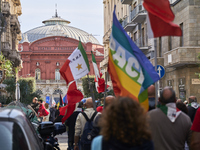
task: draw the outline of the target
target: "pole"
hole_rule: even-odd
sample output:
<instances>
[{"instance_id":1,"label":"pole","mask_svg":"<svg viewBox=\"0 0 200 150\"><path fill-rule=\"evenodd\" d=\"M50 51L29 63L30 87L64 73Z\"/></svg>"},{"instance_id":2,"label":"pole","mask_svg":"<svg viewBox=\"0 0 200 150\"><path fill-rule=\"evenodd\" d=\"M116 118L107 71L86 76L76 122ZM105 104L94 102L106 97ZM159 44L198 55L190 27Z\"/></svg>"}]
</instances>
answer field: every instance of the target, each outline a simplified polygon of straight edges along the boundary
<instances>
[{"instance_id":1,"label":"pole","mask_svg":"<svg viewBox=\"0 0 200 150\"><path fill-rule=\"evenodd\" d=\"M96 112L96 109L95 100L93 87L90 81L89 75L87 73L89 87L92 98L93 104L93 108Z\"/></svg>"},{"instance_id":2,"label":"pole","mask_svg":"<svg viewBox=\"0 0 200 150\"><path fill-rule=\"evenodd\" d=\"M155 51L154 55L156 56L154 56L155 62L155 70L157 73L157 41L155 37L154 40L154 53ZM158 102L158 82L155 82L155 108L157 106Z\"/></svg>"},{"instance_id":3,"label":"pole","mask_svg":"<svg viewBox=\"0 0 200 150\"><path fill-rule=\"evenodd\" d=\"M108 70L105 75L105 85L104 98L104 104L103 109L105 109L105 102L107 94L107 82L108 74Z\"/></svg>"}]
</instances>

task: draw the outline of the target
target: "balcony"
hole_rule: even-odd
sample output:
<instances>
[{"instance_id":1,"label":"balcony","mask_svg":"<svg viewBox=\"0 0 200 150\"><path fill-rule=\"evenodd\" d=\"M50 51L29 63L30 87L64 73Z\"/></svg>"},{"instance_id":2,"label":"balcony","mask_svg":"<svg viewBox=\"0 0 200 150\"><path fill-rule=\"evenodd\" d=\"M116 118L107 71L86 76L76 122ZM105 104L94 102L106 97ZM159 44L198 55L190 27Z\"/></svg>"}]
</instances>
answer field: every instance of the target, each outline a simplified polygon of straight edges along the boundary
<instances>
[{"instance_id":1,"label":"balcony","mask_svg":"<svg viewBox=\"0 0 200 150\"><path fill-rule=\"evenodd\" d=\"M18 35L21 31L20 30L20 23L19 23L17 15L11 15L10 22L13 29L17 31L16 32Z\"/></svg>"},{"instance_id":2,"label":"balcony","mask_svg":"<svg viewBox=\"0 0 200 150\"><path fill-rule=\"evenodd\" d=\"M108 44L109 42L110 37L112 29L111 27L105 34L103 37L103 44Z\"/></svg>"},{"instance_id":3,"label":"balcony","mask_svg":"<svg viewBox=\"0 0 200 150\"><path fill-rule=\"evenodd\" d=\"M141 37L135 40L134 43L143 51L150 49L149 48L147 42L147 36L144 37L146 38L142 37Z\"/></svg>"},{"instance_id":4,"label":"balcony","mask_svg":"<svg viewBox=\"0 0 200 150\"><path fill-rule=\"evenodd\" d=\"M145 21L147 14L147 13L142 4L141 2L140 4L135 7L131 12L131 22L137 23L141 23Z\"/></svg>"},{"instance_id":5,"label":"balcony","mask_svg":"<svg viewBox=\"0 0 200 150\"><path fill-rule=\"evenodd\" d=\"M200 51L199 47L179 47L177 48L172 50L165 53L164 54L164 66L167 67L179 67L185 65L195 64L199 64L200 62L200 61L197 57L200 52Z\"/></svg>"},{"instance_id":6,"label":"balcony","mask_svg":"<svg viewBox=\"0 0 200 150\"><path fill-rule=\"evenodd\" d=\"M133 0L121 0L122 4L129 4L130 5L131 4Z\"/></svg>"},{"instance_id":7,"label":"balcony","mask_svg":"<svg viewBox=\"0 0 200 150\"><path fill-rule=\"evenodd\" d=\"M8 59L9 59L13 62L13 66L16 67L20 65L21 61L21 57L20 53L16 50L10 50L10 55L9 53Z\"/></svg>"},{"instance_id":8,"label":"balcony","mask_svg":"<svg viewBox=\"0 0 200 150\"><path fill-rule=\"evenodd\" d=\"M10 14L10 7L9 2L2 2L2 13L8 15Z\"/></svg>"},{"instance_id":9,"label":"balcony","mask_svg":"<svg viewBox=\"0 0 200 150\"><path fill-rule=\"evenodd\" d=\"M123 20L122 25L123 27L126 32L131 32L137 25L138 24L130 23L130 17L128 16Z\"/></svg>"},{"instance_id":10,"label":"balcony","mask_svg":"<svg viewBox=\"0 0 200 150\"><path fill-rule=\"evenodd\" d=\"M13 2L16 6L20 6L21 5L20 0L13 0Z\"/></svg>"},{"instance_id":11,"label":"balcony","mask_svg":"<svg viewBox=\"0 0 200 150\"><path fill-rule=\"evenodd\" d=\"M164 57L157 57L157 65L159 65L164 66ZM154 67L155 65L155 58L151 58L150 61L151 62Z\"/></svg>"},{"instance_id":12,"label":"balcony","mask_svg":"<svg viewBox=\"0 0 200 150\"><path fill-rule=\"evenodd\" d=\"M10 43L8 42L2 42L1 45L2 43L1 48L2 52L6 58L7 56L8 58L8 54L9 55L11 50L10 47Z\"/></svg>"},{"instance_id":13,"label":"balcony","mask_svg":"<svg viewBox=\"0 0 200 150\"><path fill-rule=\"evenodd\" d=\"M101 68L105 67L108 63L108 55L105 57L104 58L100 63L100 68Z\"/></svg>"},{"instance_id":14,"label":"balcony","mask_svg":"<svg viewBox=\"0 0 200 150\"><path fill-rule=\"evenodd\" d=\"M36 80L36 83L39 84L66 84L66 81L64 80Z\"/></svg>"}]
</instances>

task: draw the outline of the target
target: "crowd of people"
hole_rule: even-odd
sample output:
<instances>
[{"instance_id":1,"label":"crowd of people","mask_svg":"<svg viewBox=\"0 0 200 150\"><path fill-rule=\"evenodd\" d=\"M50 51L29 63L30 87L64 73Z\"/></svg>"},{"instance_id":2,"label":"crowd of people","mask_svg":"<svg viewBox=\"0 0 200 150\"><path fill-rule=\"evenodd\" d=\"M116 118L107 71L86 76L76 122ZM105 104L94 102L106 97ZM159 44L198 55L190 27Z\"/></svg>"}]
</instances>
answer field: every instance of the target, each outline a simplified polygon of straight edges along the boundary
<instances>
[{"instance_id":1,"label":"crowd of people","mask_svg":"<svg viewBox=\"0 0 200 150\"><path fill-rule=\"evenodd\" d=\"M37 97L34 97L30 106L33 108L36 113L37 117L41 120L39 121L44 121L42 122L46 121L57 122L61 122L61 119L58 120L59 116L59 110L58 110L56 105L50 108L49 109L49 105L48 103L44 103L44 104L43 106L43 102L40 98L39 101Z\"/></svg>"},{"instance_id":2,"label":"crowd of people","mask_svg":"<svg viewBox=\"0 0 200 150\"><path fill-rule=\"evenodd\" d=\"M138 102L128 97L121 97L107 96L105 99L105 105L100 105L96 108L94 108L92 98L87 98L86 101L82 101L78 103L76 108L72 115L65 121L65 124L68 128L68 146L67 150L134 150L189 150L187 149L196 150L200 150L200 109L195 96L189 96L188 101L182 101L181 99L177 99L175 91L171 87L166 87L161 91L157 106L155 104L155 88L153 85L148 88L149 104L149 111L145 112ZM59 110L54 107L49 109L47 103L45 105L45 113L39 101L37 104L37 98L34 98L31 105L38 114L39 117L43 117L43 121L55 121L59 116L59 111L53 111L50 109Z\"/></svg>"}]
</instances>

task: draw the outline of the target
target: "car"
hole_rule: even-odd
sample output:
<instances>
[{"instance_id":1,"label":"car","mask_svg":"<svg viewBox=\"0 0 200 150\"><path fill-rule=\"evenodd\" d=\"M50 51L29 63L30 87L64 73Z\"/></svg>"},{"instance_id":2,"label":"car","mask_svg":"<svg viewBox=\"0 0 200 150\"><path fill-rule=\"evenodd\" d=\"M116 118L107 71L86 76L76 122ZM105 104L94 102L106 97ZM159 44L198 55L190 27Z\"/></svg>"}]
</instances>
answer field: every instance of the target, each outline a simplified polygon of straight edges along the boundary
<instances>
[{"instance_id":1,"label":"car","mask_svg":"<svg viewBox=\"0 0 200 150\"><path fill-rule=\"evenodd\" d=\"M43 149L43 145L40 139L39 138L37 133L34 128L29 119L24 112L18 109L12 108L7 108L5 107L0 109L0 149L5 150L41 150Z\"/></svg>"}]
</instances>

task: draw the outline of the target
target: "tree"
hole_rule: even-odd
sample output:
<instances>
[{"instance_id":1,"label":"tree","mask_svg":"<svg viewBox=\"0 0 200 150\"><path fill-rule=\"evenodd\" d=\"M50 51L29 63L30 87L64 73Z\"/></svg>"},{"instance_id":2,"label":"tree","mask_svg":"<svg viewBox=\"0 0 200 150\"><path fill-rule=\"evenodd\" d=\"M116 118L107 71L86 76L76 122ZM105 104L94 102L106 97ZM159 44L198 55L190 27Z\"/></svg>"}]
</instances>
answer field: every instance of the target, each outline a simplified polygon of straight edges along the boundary
<instances>
[{"instance_id":1,"label":"tree","mask_svg":"<svg viewBox=\"0 0 200 150\"><path fill-rule=\"evenodd\" d=\"M1 52L0 55L0 68L3 72L4 70L5 76L6 77L13 77L14 76L12 72L13 70L13 66L11 61L5 58L3 54Z\"/></svg>"},{"instance_id":2,"label":"tree","mask_svg":"<svg viewBox=\"0 0 200 150\"><path fill-rule=\"evenodd\" d=\"M27 78L20 78L18 82L19 82L20 86L20 101L23 103L28 104L32 102L33 97L37 97L39 99L40 97L41 96L37 93L35 89L36 89L35 87L36 83L35 78L31 77Z\"/></svg>"},{"instance_id":3,"label":"tree","mask_svg":"<svg viewBox=\"0 0 200 150\"><path fill-rule=\"evenodd\" d=\"M31 77L28 78L20 78L18 82L19 83L20 91L20 100L22 103L29 104L32 102L33 97L37 97L40 98L39 92L38 94L35 90L36 89L35 86L36 85L35 78ZM7 97L7 102L5 103L9 103L11 101L15 100L15 95L16 85L15 78L8 78L4 80L3 83L7 85L5 89L10 95L10 97Z\"/></svg>"},{"instance_id":4,"label":"tree","mask_svg":"<svg viewBox=\"0 0 200 150\"><path fill-rule=\"evenodd\" d=\"M85 77L83 78L82 79L82 84L84 93L84 97L91 97L91 94L89 86L88 79L89 78ZM93 90L96 101L98 99L100 99L104 97L104 94L102 93L98 93L96 90L94 79L94 77L92 76L89 77L91 83L92 85ZM111 91L107 92L107 95L114 95L114 94L113 90L109 90Z\"/></svg>"},{"instance_id":5,"label":"tree","mask_svg":"<svg viewBox=\"0 0 200 150\"><path fill-rule=\"evenodd\" d=\"M13 100L15 99L15 91L16 85L15 78L11 77L12 78L8 78L3 81L4 82L2 83L7 85L5 88L5 89L10 95Z\"/></svg>"}]
</instances>

